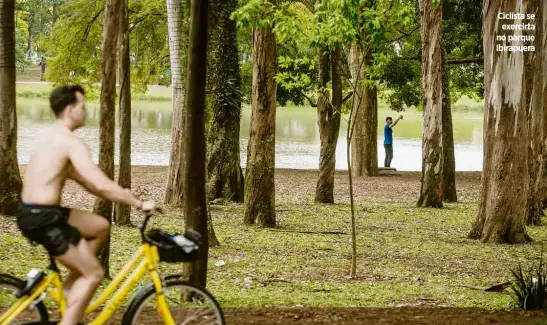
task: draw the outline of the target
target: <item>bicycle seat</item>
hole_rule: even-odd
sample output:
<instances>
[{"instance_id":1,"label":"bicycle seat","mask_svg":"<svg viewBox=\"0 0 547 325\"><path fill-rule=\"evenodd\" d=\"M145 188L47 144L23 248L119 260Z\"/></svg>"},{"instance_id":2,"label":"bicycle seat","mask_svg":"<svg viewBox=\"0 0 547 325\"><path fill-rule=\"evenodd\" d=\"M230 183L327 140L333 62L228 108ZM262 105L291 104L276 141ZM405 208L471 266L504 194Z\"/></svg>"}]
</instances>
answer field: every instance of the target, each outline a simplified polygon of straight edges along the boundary
<instances>
[{"instance_id":1,"label":"bicycle seat","mask_svg":"<svg viewBox=\"0 0 547 325\"><path fill-rule=\"evenodd\" d=\"M45 275L43 271L39 269L33 269L27 274L27 278L26 283L24 288L17 291L16 296L18 298L20 298L26 295L30 295L33 290L45 277Z\"/></svg>"}]
</instances>

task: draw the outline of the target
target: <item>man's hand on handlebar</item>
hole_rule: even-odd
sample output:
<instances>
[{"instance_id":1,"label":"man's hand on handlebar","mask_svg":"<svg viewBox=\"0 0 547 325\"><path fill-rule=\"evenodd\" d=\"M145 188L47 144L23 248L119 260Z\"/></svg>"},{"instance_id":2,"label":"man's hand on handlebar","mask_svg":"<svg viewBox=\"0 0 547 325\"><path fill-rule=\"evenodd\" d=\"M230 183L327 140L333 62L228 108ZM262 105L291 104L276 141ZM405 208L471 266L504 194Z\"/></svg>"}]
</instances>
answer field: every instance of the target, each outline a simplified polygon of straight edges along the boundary
<instances>
[{"instance_id":1,"label":"man's hand on handlebar","mask_svg":"<svg viewBox=\"0 0 547 325\"><path fill-rule=\"evenodd\" d=\"M155 213L157 209L155 201L149 200L151 201L141 201L141 205L139 209L144 212L149 214L153 214Z\"/></svg>"}]
</instances>

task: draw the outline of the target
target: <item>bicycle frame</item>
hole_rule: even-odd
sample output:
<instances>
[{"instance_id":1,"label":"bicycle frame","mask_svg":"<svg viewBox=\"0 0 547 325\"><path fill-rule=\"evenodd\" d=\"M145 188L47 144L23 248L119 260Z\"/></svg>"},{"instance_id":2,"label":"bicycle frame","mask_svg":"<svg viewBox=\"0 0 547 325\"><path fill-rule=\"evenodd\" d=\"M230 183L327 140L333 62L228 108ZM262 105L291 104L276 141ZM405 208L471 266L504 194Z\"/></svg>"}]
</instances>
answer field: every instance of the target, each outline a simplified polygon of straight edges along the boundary
<instances>
[{"instance_id":1,"label":"bicycle frame","mask_svg":"<svg viewBox=\"0 0 547 325\"><path fill-rule=\"evenodd\" d=\"M159 275L157 268L159 257L158 252L156 247L144 242L135 255L122 269L104 290L99 297L86 308L85 313L86 315L97 310L102 305L107 302L103 309L89 324L92 325L101 325L105 324L124 300L131 290L144 275L147 271L153 282L156 292L158 312L166 325L175 325L164 296L162 281ZM56 302L60 308L61 314L65 314L66 306L61 279L58 271L54 271L41 281L31 295L22 297L2 315L0 317L0 325L9 325L17 316L28 308L34 301L47 292Z\"/></svg>"}]
</instances>

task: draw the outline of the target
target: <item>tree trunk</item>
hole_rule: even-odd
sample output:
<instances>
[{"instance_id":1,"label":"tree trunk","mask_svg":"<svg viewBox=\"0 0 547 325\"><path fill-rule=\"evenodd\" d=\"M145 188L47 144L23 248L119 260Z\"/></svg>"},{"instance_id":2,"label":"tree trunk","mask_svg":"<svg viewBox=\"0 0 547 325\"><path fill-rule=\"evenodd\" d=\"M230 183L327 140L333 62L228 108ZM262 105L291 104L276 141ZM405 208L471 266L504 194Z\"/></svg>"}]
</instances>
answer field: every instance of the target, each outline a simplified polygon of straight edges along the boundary
<instances>
[{"instance_id":1,"label":"tree trunk","mask_svg":"<svg viewBox=\"0 0 547 325\"><path fill-rule=\"evenodd\" d=\"M33 14L30 14L28 20L29 21L28 28L27 50L26 54L26 58L29 59L31 56L34 50L33 41L33 32L32 34L33 27L33 23L32 23L34 18Z\"/></svg>"},{"instance_id":2,"label":"tree trunk","mask_svg":"<svg viewBox=\"0 0 547 325\"><path fill-rule=\"evenodd\" d=\"M15 0L5 0L0 2L0 87L1 91L0 96L0 185L0 214L8 214L13 213L18 206L20 199L22 184L20 176L17 155L17 126L16 103L16 79L14 19L15 13Z\"/></svg>"},{"instance_id":3,"label":"tree trunk","mask_svg":"<svg viewBox=\"0 0 547 325\"><path fill-rule=\"evenodd\" d=\"M255 29L253 35L254 39L253 44L252 114L251 121L251 127L249 139L245 180L245 209L244 224L254 224L258 218L259 225L266 227L274 227L276 223L275 200L275 128L276 106L276 95L277 87L275 79L277 72L277 52L276 39L272 25Z\"/></svg>"},{"instance_id":4,"label":"tree trunk","mask_svg":"<svg viewBox=\"0 0 547 325\"><path fill-rule=\"evenodd\" d=\"M377 87L362 83L365 78L366 67L371 65L370 54L363 54L360 46L353 44L350 54L350 59L352 66L352 79L357 80L356 87L356 96L353 102L353 108L355 122L351 148L352 171L354 176L378 176L377 130L378 124Z\"/></svg>"},{"instance_id":5,"label":"tree trunk","mask_svg":"<svg viewBox=\"0 0 547 325\"><path fill-rule=\"evenodd\" d=\"M318 112L318 123L320 134L321 150L320 148L319 176L316 187L315 202L334 204L334 178L336 159L336 149L339 133L341 117L342 96L341 63L341 48L336 48L332 53L332 101L330 104L324 95L319 98L320 103L317 104Z\"/></svg>"},{"instance_id":6,"label":"tree trunk","mask_svg":"<svg viewBox=\"0 0 547 325\"><path fill-rule=\"evenodd\" d=\"M525 52L525 83L532 86L526 88L526 104L528 127L528 156L529 188L527 204L527 213L526 220L528 225L540 225L543 214L541 184L541 175L543 168L542 146L543 130L543 122L542 91L543 77L541 73L535 73L535 71L542 71L542 55L543 48L536 52ZM530 14L534 13L541 22L541 17L540 4L538 0L530 0L526 10ZM542 39L542 27L536 28L536 39Z\"/></svg>"},{"instance_id":7,"label":"tree trunk","mask_svg":"<svg viewBox=\"0 0 547 325\"><path fill-rule=\"evenodd\" d=\"M186 229L194 229L203 235L202 255L199 260L191 263L185 263L184 270L185 277L192 283L205 286L207 277L208 245L207 210L205 181L206 177L205 164L206 155L205 150L205 98L207 55L207 30L208 0L191 0L191 6L190 33L188 55L188 75L187 80L188 94L186 101L185 146L186 150L185 157L184 190L184 214L186 218Z\"/></svg>"},{"instance_id":8,"label":"tree trunk","mask_svg":"<svg viewBox=\"0 0 547 325\"><path fill-rule=\"evenodd\" d=\"M442 27L442 1L436 9L431 0L420 0L422 56L422 91L424 100L423 117L422 162L422 171L420 197L417 205L423 207L442 207L443 195L442 178L443 174L442 129L442 60L441 49Z\"/></svg>"},{"instance_id":9,"label":"tree trunk","mask_svg":"<svg viewBox=\"0 0 547 325\"><path fill-rule=\"evenodd\" d=\"M120 146L119 177L118 182L121 187L131 189L131 112L130 67L129 33L128 10L128 0L118 0L121 2L120 15L120 28L118 33L119 61L120 94L119 103ZM116 204L114 221L119 225L131 225L130 217L131 207L126 205Z\"/></svg>"},{"instance_id":10,"label":"tree trunk","mask_svg":"<svg viewBox=\"0 0 547 325\"><path fill-rule=\"evenodd\" d=\"M221 198L236 202L244 202L244 180L240 162L240 152L239 141L242 99L241 98L241 82L237 36L237 29L236 22L230 18L231 13L237 8L238 0L226 0L219 4L219 19L214 31L216 41L211 76L213 95L213 117L207 140L207 172L208 178L207 191L209 200Z\"/></svg>"},{"instance_id":11,"label":"tree trunk","mask_svg":"<svg viewBox=\"0 0 547 325\"><path fill-rule=\"evenodd\" d=\"M119 11L120 3L116 0L105 0L105 10L103 36L102 53L101 78L100 110L99 151L99 166L110 179L114 179L115 115L116 81L116 65L117 33L119 26ZM112 221L112 202L99 198L95 202L94 209L94 213L103 216L110 222ZM109 273L109 264L110 236L100 253L100 260L107 276Z\"/></svg>"},{"instance_id":12,"label":"tree trunk","mask_svg":"<svg viewBox=\"0 0 547 325\"><path fill-rule=\"evenodd\" d=\"M52 25L56 25L55 24L59 16L59 14L58 10L59 4L57 3L53 3L52 6Z\"/></svg>"},{"instance_id":13,"label":"tree trunk","mask_svg":"<svg viewBox=\"0 0 547 325\"><path fill-rule=\"evenodd\" d=\"M542 160L543 168L541 186L541 190L543 201L543 208L547 208L547 77L542 77L542 90L541 92L542 96L541 101L543 109L542 141L543 151L542 149L543 157L543 162ZM540 53L541 57L541 69L537 71L543 71L547 70L547 2L544 2L541 6L540 12L541 14L541 19L538 19L541 25L538 29L542 31L539 37L535 37L540 41L541 51Z\"/></svg>"},{"instance_id":14,"label":"tree trunk","mask_svg":"<svg viewBox=\"0 0 547 325\"><path fill-rule=\"evenodd\" d=\"M484 161L479 209L469 237L486 242L515 244L531 241L525 229L526 206L529 183L527 145L526 96L527 85L524 77L525 60L523 52L495 52L496 36L505 33L510 36L511 31L502 31L497 16L499 12L512 12L526 14L526 6L517 0L486 0L483 5L484 64L485 74ZM519 24L517 20L512 21L505 20L504 24Z\"/></svg>"},{"instance_id":15,"label":"tree trunk","mask_svg":"<svg viewBox=\"0 0 547 325\"><path fill-rule=\"evenodd\" d=\"M46 65L46 61L45 57L42 57L40 61L40 81L45 81Z\"/></svg>"},{"instance_id":16,"label":"tree trunk","mask_svg":"<svg viewBox=\"0 0 547 325\"><path fill-rule=\"evenodd\" d=\"M443 178L442 182L443 190L443 199L447 202L457 202L456 175L453 129L452 125L451 104L451 100L449 82L449 65L448 67L446 52L443 44L442 55L442 61L443 65L442 76L442 90L443 94L442 99L442 146L443 168Z\"/></svg>"},{"instance_id":17,"label":"tree trunk","mask_svg":"<svg viewBox=\"0 0 547 325\"><path fill-rule=\"evenodd\" d=\"M173 112L171 146L171 152L165 198L165 204L181 205L183 201L184 151L183 129L185 129L184 104L184 99L183 70L181 65L183 49L183 38L184 6L182 0L167 0L168 28L171 71L171 82L173 93Z\"/></svg>"}]
</instances>

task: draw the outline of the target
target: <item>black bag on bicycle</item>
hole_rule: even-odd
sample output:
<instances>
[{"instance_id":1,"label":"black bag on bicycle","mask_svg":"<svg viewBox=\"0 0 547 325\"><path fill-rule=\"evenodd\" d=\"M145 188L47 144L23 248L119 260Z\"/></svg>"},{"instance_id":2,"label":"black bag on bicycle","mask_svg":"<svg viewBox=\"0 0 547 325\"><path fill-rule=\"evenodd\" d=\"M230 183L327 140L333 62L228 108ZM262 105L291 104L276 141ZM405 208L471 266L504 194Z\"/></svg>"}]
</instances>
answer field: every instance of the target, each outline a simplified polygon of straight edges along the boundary
<instances>
[{"instance_id":1,"label":"black bag on bicycle","mask_svg":"<svg viewBox=\"0 0 547 325\"><path fill-rule=\"evenodd\" d=\"M156 246L158 250L160 261L171 263L188 262L197 260L200 256L201 235L197 232L193 230L188 230L182 235L178 234L172 235L158 229L151 229L146 236L146 241L152 245Z\"/></svg>"}]
</instances>

